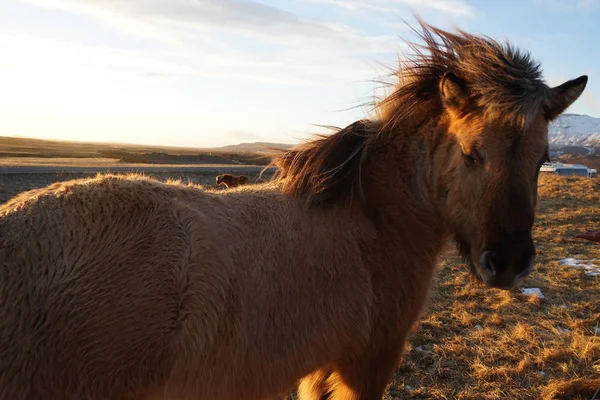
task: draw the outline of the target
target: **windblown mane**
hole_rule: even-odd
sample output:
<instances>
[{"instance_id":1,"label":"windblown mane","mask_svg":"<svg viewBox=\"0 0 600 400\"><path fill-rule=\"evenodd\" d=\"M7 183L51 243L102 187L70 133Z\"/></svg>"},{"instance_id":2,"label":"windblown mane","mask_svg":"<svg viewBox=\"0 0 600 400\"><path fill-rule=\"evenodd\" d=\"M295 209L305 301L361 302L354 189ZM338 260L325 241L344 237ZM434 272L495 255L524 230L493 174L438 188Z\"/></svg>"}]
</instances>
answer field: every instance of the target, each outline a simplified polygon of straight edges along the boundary
<instances>
[{"instance_id":1,"label":"windblown mane","mask_svg":"<svg viewBox=\"0 0 600 400\"><path fill-rule=\"evenodd\" d=\"M351 200L355 189L360 187L360 173L367 146L377 132L374 124L366 120L360 120L342 129L336 128L337 132L330 135L319 135L319 138L284 152L274 158L270 166L278 167L274 179L280 183L285 194L301 197L306 201L307 205L318 205L333 201Z\"/></svg>"},{"instance_id":2,"label":"windblown mane","mask_svg":"<svg viewBox=\"0 0 600 400\"><path fill-rule=\"evenodd\" d=\"M501 43L486 36L476 36L457 29L457 33L450 33L427 24L419 20L423 32L415 31L425 44L418 44L405 41L416 53L406 60L395 73L398 80L391 95L381 101L377 106L378 116L388 125L394 126L406 120L423 120L441 112L441 100L439 90L439 83L445 72L451 72L466 81L469 93L482 118L521 127L527 126L549 99L549 89L543 80L539 63L532 60L529 53L518 49L507 43Z\"/></svg>"},{"instance_id":3,"label":"windblown mane","mask_svg":"<svg viewBox=\"0 0 600 400\"><path fill-rule=\"evenodd\" d=\"M361 168L369 142L383 131L393 134L396 127L404 126L416 129L427 120L439 118L443 111L438 83L446 72L451 72L467 82L467 88L481 118L492 120L519 127L525 127L532 121L549 99L549 88L543 81L539 64L531 59L529 53L521 51L506 43L501 43L485 36L476 36L457 29L457 33L451 33L434 27L419 20L422 32L415 31L425 44L421 44L405 41L416 53L402 62L394 74L397 80L390 95L374 105L377 119L373 121L361 120L328 136L323 136L278 155L270 165L279 168L274 178L282 187L284 193L302 198L309 205L317 206L333 201L349 202L357 190L361 188Z\"/></svg>"}]
</instances>

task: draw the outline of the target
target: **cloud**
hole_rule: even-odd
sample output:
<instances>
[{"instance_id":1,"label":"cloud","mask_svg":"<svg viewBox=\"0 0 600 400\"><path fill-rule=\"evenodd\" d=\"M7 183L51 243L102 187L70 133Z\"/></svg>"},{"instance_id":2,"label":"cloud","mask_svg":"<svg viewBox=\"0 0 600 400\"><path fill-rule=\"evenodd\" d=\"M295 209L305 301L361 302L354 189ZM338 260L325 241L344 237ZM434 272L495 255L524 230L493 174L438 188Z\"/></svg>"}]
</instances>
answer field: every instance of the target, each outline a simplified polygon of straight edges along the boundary
<instances>
[{"instance_id":1,"label":"cloud","mask_svg":"<svg viewBox=\"0 0 600 400\"><path fill-rule=\"evenodd\" d=\"M83 14L102 20L122 29L128 33L150 36L162 35L172 37L178 30L189 29L204 31L217 28L231 32L240 32L263 36L264 39L278 41L284 38L336 40L345 40L353 36L357 39L361 36L349 26L322 20L302 18L290 12L271 6L247 0L206 0L156 1L148 0L126 1L88 0L19 0L19 1L43 7Z\"/></svg>"},{"instance_id":2,"label":"cloud","mask_svg":"<svg viewBox=\"0 0 600 400\"><path fill-rule=\"evenodd\" d=\"M327 20L303 17L279 8L248 0L196 0L164 1L148 0L126 1L92 0L18 0L33 5L83 15L97 19L127 34L153 39L163 44L155 49L138 54L138 59L147 59L147 63L140 65L135 75L145 79L204 76L214 78L240 78L266 82L308 86L335 85L358 79L368 80L374 77L374 54L382 62L392 61L401 44L395 35L373 35L361 29ZM389 58L382 60L382 54Z\"/></svg>"},{"instance_id":3,"label":"cloud","mask_svg":"<svg viewBox=\"0 0 600 400\"><path fill-rule=\"evenodd\" d=\"M353 11L364 10L364 9L388 13L391 12L396 12L402 7L410 7L416 9L430 10L444 13L445 14L459 16L470 16L474 14L474 9L464 0L429 0L425 1L421 0L373 0L368 2L361 0L305 0L303 1L326 4ZM582 1L595 1L593 0L579 0Z\"/></svg>"},{"instance_id":4,"label":"cloud","mask_svg":"<svg viewBox=\"0 0 600 400\"><path fill-rule=\"evenodd\" d=\"M42 74L47 78L67 77L80 73L93 72L95 66L101 65L108 74L113 69L131 71L137 71L141 70L154 71L158 74L178 75L189 74L194 71L183 65L159 59L143 51L131 50L112 47L103 47L83 44L19 33L0 33L0 46L6 50L0 53L0 69L9 74L28 73L32 76ZM154 72L145 72L151 74Z\"/></svg>"}]
</instances>

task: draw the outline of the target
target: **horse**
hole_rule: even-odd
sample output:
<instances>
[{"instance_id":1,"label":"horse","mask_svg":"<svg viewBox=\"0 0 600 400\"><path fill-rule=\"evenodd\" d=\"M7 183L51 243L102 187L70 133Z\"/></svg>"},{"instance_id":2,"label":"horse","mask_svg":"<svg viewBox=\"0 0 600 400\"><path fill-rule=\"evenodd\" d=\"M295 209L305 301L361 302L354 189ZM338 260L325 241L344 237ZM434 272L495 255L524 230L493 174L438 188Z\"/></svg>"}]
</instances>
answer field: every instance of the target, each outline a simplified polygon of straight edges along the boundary
<instances>
[{"instance_id":1,"label":"horse","mask_svg":"<svg viewBox=\"0 0 600 400\"><path fill-rule=\"evenodd\" d=\"M409 42L415 51L402 64L389 94L374 103L374 113L330 134L319 136L273 157L276 176L267 182L226 192L177 183L164 183L137 176L109 175L58 183L18 195L0 208L0 399L169 399L254 400L274 397L297 387L299 399L380 400L398 364L408 334L427 302L437 262L447 244L454 242L475 278L488 287L507 290L517 285L533 270L536 252L532 236L540 166L548 159L548 125L580 96L588 82L586 74L550 88L542 78L541 66L525 51L507 43L461 31L442 30L419 20L422 43Z\"/></svg>"},{"instance_id":2,"label":"horse","mask_svg":"<svg viewBox=\"0 0 600 400\"><path fill-rule=\"evenodd\" d=\"M599 231L593 232L588 232L582 233L575 235L575 238L580 238L588 240L593 242L600 243L600 229Z\"/></svg>"},{"instance_id":3,"label":"horse","mask_svg":"<svg viewBox=\"0 0 600 400\"><path fill-rule=\"evenodd\" d=\"M234 176L230 174L221 174L216 177L216 185L223 184L226 188L231 188L247 184L249 180L247 176L244 175Z\"/></svg>"}]
</instances>

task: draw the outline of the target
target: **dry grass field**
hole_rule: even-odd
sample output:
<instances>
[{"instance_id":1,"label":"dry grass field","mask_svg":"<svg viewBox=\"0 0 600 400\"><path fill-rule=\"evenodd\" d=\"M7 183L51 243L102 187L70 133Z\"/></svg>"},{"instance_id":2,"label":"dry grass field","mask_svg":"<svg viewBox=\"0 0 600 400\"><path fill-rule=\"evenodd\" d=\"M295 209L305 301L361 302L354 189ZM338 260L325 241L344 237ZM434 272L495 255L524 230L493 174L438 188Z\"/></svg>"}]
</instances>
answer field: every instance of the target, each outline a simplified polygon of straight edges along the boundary
<instances>
[{"instance_id":1,"label":"dry grass field","mask_svg":"<svg viewBox=\"0 0 600 400\"><path fill-rule=\"evenodd\" d=\"M518 288L511 291L489 289L472 279L451 248L441 263L428 306L420 322L414 329L394 380L387 389L386 399L590 399L600 384L600 276L590 274L583 270L560 264L559 260L570 258L589 260L600 269L600 245L574 237L577 233L600 229L600 179L558 177L542 174L539 188L540 198L535 231L538 254L535 270L522 286L541 289L544 298L525 296ZM15 174L0 176L0 202L23 190L46 185L54 181L82 177L75 174ZM197 183L214 183L214 172L207 171L198 175L150 174L159 179L179 178Z\"/></svg>"}]
</instances>

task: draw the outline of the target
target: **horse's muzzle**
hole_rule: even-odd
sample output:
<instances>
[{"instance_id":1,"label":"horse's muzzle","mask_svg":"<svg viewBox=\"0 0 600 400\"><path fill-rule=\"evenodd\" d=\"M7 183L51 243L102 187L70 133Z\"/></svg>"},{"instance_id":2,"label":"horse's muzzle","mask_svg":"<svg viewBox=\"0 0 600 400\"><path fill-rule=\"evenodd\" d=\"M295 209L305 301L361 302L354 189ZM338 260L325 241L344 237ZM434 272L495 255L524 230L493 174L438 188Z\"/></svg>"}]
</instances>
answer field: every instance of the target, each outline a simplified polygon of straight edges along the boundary
<instances>
[{"instance_id":1,"label":"horse's muzzle","mask_svg":"<svg viewBox=\"0 0 600 400\"><path fill-rule=\"evenodd\" d=\"M481 279L487 286L507 290L512 288L529 275L533 269L535 262L535 250L526 255L521 255L518 257L508 257L491 250L486 250L481 253L479 260L479 268L476 269Z\"/></svg>"}]
</instances>

